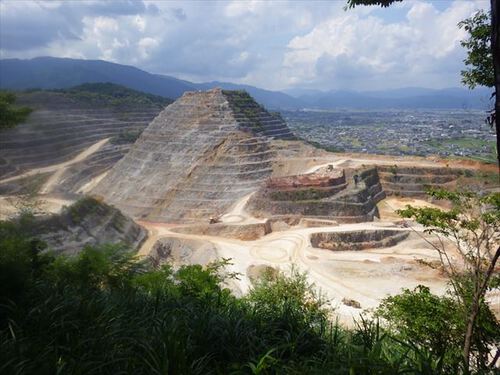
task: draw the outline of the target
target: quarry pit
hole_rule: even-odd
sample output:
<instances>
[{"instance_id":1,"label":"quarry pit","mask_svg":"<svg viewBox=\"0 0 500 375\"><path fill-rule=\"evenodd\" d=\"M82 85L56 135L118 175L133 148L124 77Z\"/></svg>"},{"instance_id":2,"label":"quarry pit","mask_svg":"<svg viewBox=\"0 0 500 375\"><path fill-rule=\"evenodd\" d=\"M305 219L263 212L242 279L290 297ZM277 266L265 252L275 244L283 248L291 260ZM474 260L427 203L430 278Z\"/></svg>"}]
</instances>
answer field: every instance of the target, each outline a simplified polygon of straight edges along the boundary
<instances>
[{"instance_id":1,"label":"quarry pit","mask_svg":"<svg viewBox=\"0 0 500 375\"><path fill-rule=\"evenodd\" d=\"M109 132L92 136L83 148L73 147L64 160L46 159L38 165L36 155L27 155L22 165L8 164L0 178L1 215L3 219L14 214L25 182L38 187L36 198L44 202L39 207L42 212L55 214L87 194L113 209L101 209L108 217L84 221L99 223L99 230L72 228L67 230L80 235L76 243L95 242L101 239L125 240L137 247L139 257L150 257L158 265L169 261L175 268L184 264L206 264L220 258L232 259L228 271L240 273L240 278L228 281L228 287L237 295L246 294L265 269L288 272L293 268L307 273L309 279L328 299L342 322L349 325L365 309L375 308L384 297L421 284L429 286L433 292L444 293L447 282L440 273L423 263L440 261L438 255L428 242L434 240L423 232L423 228L413 223L403 223L395 211L408 204L438 206L426 198L425 191L428 186L453 188L481 169L483 165L410 157L392 157L329 153L296 139L280 117L268 112L244 94L217 89L207 92L186 94L154 117L152 108L145 114L137 114L139 121L151 121L134 144L110 145ZM7 156L21 157L13 133ZM117 217L125 228L133 228L133 235L121 232L113 222ZM46 110L38 116L48 116Z\"/></svg>"}]
</instances>

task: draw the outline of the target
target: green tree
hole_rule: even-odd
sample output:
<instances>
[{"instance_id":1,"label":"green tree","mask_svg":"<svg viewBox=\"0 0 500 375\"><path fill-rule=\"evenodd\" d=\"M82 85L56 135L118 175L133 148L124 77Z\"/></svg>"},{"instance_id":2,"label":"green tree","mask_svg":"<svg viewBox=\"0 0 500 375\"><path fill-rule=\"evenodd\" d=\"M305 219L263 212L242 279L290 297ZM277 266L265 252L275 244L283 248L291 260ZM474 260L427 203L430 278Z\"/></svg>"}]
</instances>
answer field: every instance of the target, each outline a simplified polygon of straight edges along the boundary
<instances>
[{"instance_id":1,"label":"green tree","mask_svg":"<svg viewBox=\"0 0 500 375\"><path fill-rule=\"evenodd\" d=\"M14 127L18 124L26 120L26 119L32 110L27 107L19 107L15 106L16 97L13 93L0 91L0 131L6 129Z\"/></svg>"},{"instance_id":2,"label":"green tree","mask_svg":"<svg viewBox=\"0 0 500 375\"><path fill-rule=\"evenodd\" d=\"M440 364L436 372L445 371L449 373L456 372L461 360L460 348L462 341L462 324L463 320L458 308L458 303L452 298L446 296L442 297L432 294L428 287L420 285L413 290L405 289L401 294L385 298L377 309L375 314L387 322L389 328L398 339L405 342L411 342L420 349L427 348L432 348L432 353L435 362Z\"/></svg>"},{"instance_id":3,"label":"green tree","mask_svg":"<svg viewBox=\"0 0 500 375\"><path fill-rule=\"evenodd\" d=\"M359 5L377 5L383 7L387 7L391 5L396 2L401 2L404 0L348 0L347 4L349 8L353 8Z\"/></svg>"},{"instance_id":4,"label":"green tree","mask_svg":"<svg viewBox=\"0 0 500 375\"><path fill-rule=\"evenodd\" d=\"M417 208L409 206L405 209L398 212L402 217L413 219L425 228L424 232L438 237L439 242L427 241L438 252L441 261L440 270L446 274L451 285L453 294L460 303L466 323L464 326L463 357L466 369L471 369L470 360L473 353L476 361L476 367L484 367L485 358L489 350L488 344L497 344L500 339L500 334L496 338L497 342L482 342L478 338L481 334L480 317L485 314L483 310L487 307L485 300L486 292L497 282L498 274L495 270L500 254L500 193L492 193L481 196L471 192L451 192L443 190L430 190L429 194L433 199L451 201L452 208L447 211L431 207ZM456 254L459 259L454 259L452 254Z\"/></svg>"},{"instance_id":5,"label":"green tree","mask_svg":"<svg viewBox=\"0 0 500 375\"><path fill-rule=\"evenodd\" d=\"M498 119L498 115L500 112L500 19L499 21L500 13L500 1L496 0L490 0L491 8L491 48L493 61L494 83L495 106L490 118L490 122L492 126L495 124L497 137L497 152L499 163L499 170L500 168L500 125Z\"/></svg>"},{"instance_id":6,"label":"green tree","mask_svg":"<svg viewBox=\"0 0 500 375\"><path fill-rule=\"evenodd\" d=\"M466 69L461 71L462 79L462 83L471 89L473 89L478 86L493 87L495 82L492 53L491 48L491 25L490 14L481 9L471 17L460 22L458 26L466 31L469 35L467 39L461 41L461 45L467 50L467 56L464 61Z\"/></svg>"},{"instance_id":7,"label":"green tree","mask_svg":"<svg viewBox=\"0 0 500 375\"><path fill-rule=\"evenodd\" d=\"M480 86L494 88L492 96L498 99L498 87L495 90L495 78L499 73L499 68L495 69L495 59L499 59L493 48L494 28L492 17L492 12L487 12L481 10L469 18L459 23L458 26L468 32L469 35L467 39L461 41L461 45L467 50L467 56L464 61L466 69L461 71L462 77L462 83L471 89ZM496 120L497 112L499 112L497 99L495 107L491 110L487 120L490 126L495 126L497 135L497 154L500 169L500 137L499 124ZM500 46L497 41L496 45L500 48ZM492 2L492 10L495 5Z\"/></svg>"}]
</instances>

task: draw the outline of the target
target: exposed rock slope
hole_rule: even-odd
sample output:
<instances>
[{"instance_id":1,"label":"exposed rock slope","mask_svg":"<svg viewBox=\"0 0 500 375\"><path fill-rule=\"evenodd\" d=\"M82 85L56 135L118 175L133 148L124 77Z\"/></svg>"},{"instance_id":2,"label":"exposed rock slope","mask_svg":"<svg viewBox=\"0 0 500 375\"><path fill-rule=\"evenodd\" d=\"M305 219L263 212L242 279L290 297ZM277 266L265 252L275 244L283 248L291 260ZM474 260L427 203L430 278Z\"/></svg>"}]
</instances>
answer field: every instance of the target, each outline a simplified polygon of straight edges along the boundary
<instances>
[{"instance_id":1,"label":"exposed rock slope","mask_svg":"<svg viewBox=\"0 0 500 375\"><path fill-rule=\"evenodd\" d=\"M64 185L64 190L69 191L75 190L88 179L103 172L126 153L134 135L143 130L147 125L165 106L160 101L144 101L140 93L117 86L106 89L120 90L133 93L135 102L130 103L130 97L122 96L117 99L108 95L108 100L102 100L102 95L85 89L65 92L39 91L17 94L19 104L28 106L34 109L26 122L13 129L3 132L0 141L0 179L16 176L27 170L41 168L70 160L90 146L103 139L110 138L110 142L100 149L89 161L82 162L78 167L66 172L68 183ZM97 89L101 89L107 84L101 84ZM163 99L166 104L169 99ZM119 105L124 102L128 105Z\"/></svg>"},{"instance_id":2,"label":"exposed rock slope","mask_svg":"<svg viewBox=\"0 0 500 375\"><path fill-rule=\"evenodd\" d=\"M467 172L465 170L441 167L432 168L414 167L403 167L395 165L393 166L377 166L377 170L383 187L387 195L394 195L408 197L425 197L427 187L454 189L457 184L457 180ZM471 170L466 173L472 174Z\"/></svg>"},{"instance_id":3,"label":"exposed rock slope","mask_svg":"<svg viewBox=\"0 0 500 375\"><path fill-rule=\"evenodd\" d=\"M254 102L246 92L236 92L214 89L206 92L188 92L161 112L145 130L126 156L115 165L110 172L97 186L93 192L133 217L162 222L191 222L222 214L236 201L256 189L271 175L274 152L271 143L273 139L293 139L293 136L280 116L271 114Z\"/></svg>"},{"instance_id":4,"label":"exposed rock slope","mask_svg":"<svg viewBox=\"0 0 500 375\"><path fill-rule=\"evenodd\" d=\"M140 226L114 208L91 198L83 198L59 214L35 218L34 231L37 236L46 242L51 250L68 254L78 253L85 245L96 245L112 243L121 243L136 250L146 237L146 231Z\"/></svg>"},{"instance_id":5,"label":"exposed rock slope","mask_svg":"<svg viewBox=\"0 0 500 375\"><path fill-rule=\"evenodd\" d=\"M408 231L377 229L379 230L368 230L345 232L319 232L311 234L311 243L313 247L331 250L341 251L348 250L360 250L378 248L389 247L393 246L407 238L410 232Z\"/></svg>"},{"instance_id":6,"label":"exposed rock slope","mask_svg":"<svg viewBox=\"0 0 500 375\"><path fill-rule=\"evenodd\" d=\"M353 222L372 221L374 216L378 216L376 203L385 197L375 168L360 170L345 169L339 177L337 171L332 171L330 176L319 176L315 174L293 176L271 180L249 200L248 209L257 216L262 217L274 215L300 214L306 216L315 216L333 218L340 222ZM357 173L358 183L353 183L353 177Z\"/></svg>"}]
</instances>

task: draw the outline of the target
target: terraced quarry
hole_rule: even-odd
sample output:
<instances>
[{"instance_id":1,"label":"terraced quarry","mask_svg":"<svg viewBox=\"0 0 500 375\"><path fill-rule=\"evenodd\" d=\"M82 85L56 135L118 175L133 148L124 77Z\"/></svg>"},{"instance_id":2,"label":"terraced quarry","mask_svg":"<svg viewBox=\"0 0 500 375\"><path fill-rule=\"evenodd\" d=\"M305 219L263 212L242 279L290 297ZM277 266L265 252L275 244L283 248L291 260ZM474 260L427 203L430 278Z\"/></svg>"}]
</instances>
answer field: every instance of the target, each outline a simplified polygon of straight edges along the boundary
<instances>
[{"instance_id":1,"label":"terraced quarry","mask_svg":"<svg viewBox=\"0 0 500 375\"><path fill-rule=\"evenodd\" d=\"M141 135L128 154L114 166L110 172L98 185L93 192L133 217L148 221L169 222L180 222L207 221L209 217L221 215L237 200L258 188L261 183L272 174L274 153L271 142L275 139L294 139L282 118L272 115L254 102L247 94L214 89L204 93L187 93L159 114Z\"/></svg>"},{"instance_id":2,"label":"terraced quarry","mask_svg":"<svg viewBox=\"0 0 500 375\"><path fill-rule=\"evenodd\" d=\"M36 235L48 245L51 250L68 254L77 254L85 245L91 245L113 243L121 243L130 248L136 248L141 245L146 238L147 234L143 228L117 210L91 198L84 198L69 207L63 209L60 215L50 215L36 218L34 225Z\"/></svg>"},{"instance_id":3,"label":"terraced quarry","mask_svg":"<svg viewBox=\"0 0 500 375\"><path fill-rule=\"evenodd\" d=\"M85 104L65 93L28 93L20 95L22 104L32 104L36 109L29 121L2 137L2 165L0 181L0 216L5 217L15 212L15 206L8 206L9 199L36 190L45 210L55 212L88 193L121 210L123 215L113 208L99 209L77 226L64 208L62 218L52 217L47 223L44 237L54 249L59 250L67 240L72 251L82 244L124 240L142 256L150 256L155 264L170 262L175 267L188 263L205 264L215 259L230 258L233 262L228 271L241 273L241 277L229 285L235 294L245 294L263 270L299 268L330 299L342 321L350 325L361 309L374 307L388 294L398 293L402 287L411 288L423 283L436 292L444 292L445 281L439 272L423 264L439 260L422 228L411 223L403 225L394 211L407 204L430 205L425 196L426 186L457 187L474 180L485 167L479 164L467 166L456 162L414 158L392 158L364 155L334 154L314 148L295 138L279 115L269 113L245 93L216 89L206 92L189 92L166 108L152 103L118 108L111 105L100 107L93 101Z\"/></svg>"},{"instance_id":4,"label":"terraced quarry","mask_svg":"<svg viewBox=\"0 0 500 375\"><path fill-rule=\"evenodd\" d=\"M138 103L134 105L120 106L118 101L111 103L107 96L97 102L90 99L101 99L99 95L91 96L95 93L79 90L74 92L38 91L17 94L18 103L34 109L27 122L3 133L0 142L0 184L13 183L22 172L30 171L31 175L45 172L44 168L64 163L76 158L92 146L100 145L90 153L74 161L78 166L59 171L59 177L63 177L63 183L56 183L51 186L55 191L74 192L90 179L102 173L110 167L126 153L134 139L126 141L128 136L141 132L169 101L165 99L155 102ZM103 142L106 138L109 142Z\"/></svg>"},{"instance_id":5,"label":"terraced quarry","mask_svg":"<svg viewBox=\"0 0 500 375\"><path fill-rule=\"evenodd\" d=\"M356 231L351 232L327 233L318 232L311 235L311 243L313 247L337 251L348 250L363 250L368 249L390 247L395 245L408 237L409 233L410 232L404 231L387 230Z\"/></svg>"},{"instance_id":6,"label":"terraced quarry","mask_svg":"<svg viewBox=\"0 0 500 375\"><path fill-rule=\"evenodd\" d=\"M425 195L425 189L428 187L445 187L451 189L455 188L459 178L465 174L465 170L439 167L435 168L409 167L401 167L395 166L378 166L377 169L383 188L387 195L395 195L407 197L421 197Z\"/></svg>"},{"instance_id":7,"label":"terraced quarry","mask_svg":"<svg viewBox=\"0 0 500 375\"><path fill-rule=\"evenodd\" d=\"M337 177L315 178L314 174L307 175L307 179L301 176L269 180L264 188L252 197L249 203L251 212L258 216L297 214L335 219L340 222L355 222L372 221L377 214L376 203L385 197L379 181L376 169L371 169L359 170L344 169L341 176ZM356 174L356 182L353 181Z\"/></svg>"}]
</instances>

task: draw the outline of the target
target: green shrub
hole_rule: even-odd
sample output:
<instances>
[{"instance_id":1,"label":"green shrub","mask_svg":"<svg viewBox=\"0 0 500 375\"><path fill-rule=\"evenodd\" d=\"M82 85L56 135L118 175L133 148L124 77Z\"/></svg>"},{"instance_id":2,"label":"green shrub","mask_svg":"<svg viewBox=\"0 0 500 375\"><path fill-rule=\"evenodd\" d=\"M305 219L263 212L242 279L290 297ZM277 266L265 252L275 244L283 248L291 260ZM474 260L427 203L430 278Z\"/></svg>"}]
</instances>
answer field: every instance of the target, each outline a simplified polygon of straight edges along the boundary
<instances>
[{"instance_id":1,"label":"green shrub","mask_svg":"<svg viewBox=\"0 0 500 375\"><path fill-rule=\"evenodd\" d=\"M53 257L42 252L43 247L26 233L24 224L17 222L0 222L0 373L39 374L108 374L122 373L145 374L246 374L250 373L273 374L435 374L440 368L433 345L441 349L445 343L436 336L440 331L448 341L447 354L455 344L453 320L447 319L454 314L446 309L448 302L432 296L425 291L409 292L386 302L385 310L397 337L393 338L375 321L362 319L354 329L347 330L332 322L332 312L326 302L306 280L306 275L292 270L290 277L282 273L267 274L245 297L237 298L224 286L239 275L227 272L228 259L206 266L190 265L174 270L169 264L155 269L148 260L139 261L121 246L111 245L84 248L78 255L70 257ZM433 318L431 312L446 317L447 327L441 322L427 322L421 317L411 320L408 314L413 313ZM410 303L411 310L404 309L407 298L418 302L416 307ZM446 354L442 368L452 368Z\"/></svg>"},{"instance_id":2,"label":"green shrub","mask_svg":"<svg viewBox=\"0 0 500 375\"><path fill-rule=\"evenodd\" d=\"M394 333L403 340L412 342L420 348L433 348L433 354L438 361L446 356L450 357L451 362L458 364L461 359L460 346L463 340L460 334L461 322L461 317L455 301L447 297L440 297L431 293L428 287L419 286L413 290L406 289L399 295L388 297L382 302L377 311L378 315L384 318L389 324Z\"/></svg>"},{"instance_id":3,"label":"green shrub","mask_svg":"<svg viewBox=\"0 0 500 375\"><path fill-rule=\"evenodd\" d=\"M6 129L14 127L19 124L25 121L29 115L32 111L32 109L25 107L19 107L15 105L16 97L14 93L4 91L0 91L0 131Z\"/></svg>"}]
</instances>

